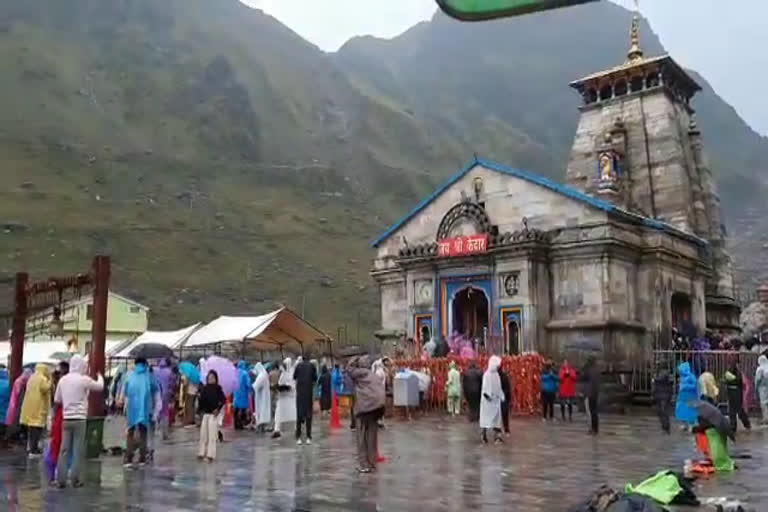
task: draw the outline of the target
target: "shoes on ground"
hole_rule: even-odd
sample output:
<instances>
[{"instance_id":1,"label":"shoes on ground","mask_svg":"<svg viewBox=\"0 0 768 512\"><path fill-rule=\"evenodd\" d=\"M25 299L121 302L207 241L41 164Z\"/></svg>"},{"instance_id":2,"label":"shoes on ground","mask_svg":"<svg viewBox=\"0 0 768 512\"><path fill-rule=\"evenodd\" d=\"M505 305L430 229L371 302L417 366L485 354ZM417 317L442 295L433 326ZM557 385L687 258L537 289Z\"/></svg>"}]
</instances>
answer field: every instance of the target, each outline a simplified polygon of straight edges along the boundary
<instances>
[{"instance_id":1,"label":"shoes on ground","mask_svg":"<svg viewBox=\"0 0 768 512\"><path fill-rule=\"evenodd\" d=\"M301 438L298 438L296 444L299 446L301 446L303 443Z\"/></svg>"}]
</instances>

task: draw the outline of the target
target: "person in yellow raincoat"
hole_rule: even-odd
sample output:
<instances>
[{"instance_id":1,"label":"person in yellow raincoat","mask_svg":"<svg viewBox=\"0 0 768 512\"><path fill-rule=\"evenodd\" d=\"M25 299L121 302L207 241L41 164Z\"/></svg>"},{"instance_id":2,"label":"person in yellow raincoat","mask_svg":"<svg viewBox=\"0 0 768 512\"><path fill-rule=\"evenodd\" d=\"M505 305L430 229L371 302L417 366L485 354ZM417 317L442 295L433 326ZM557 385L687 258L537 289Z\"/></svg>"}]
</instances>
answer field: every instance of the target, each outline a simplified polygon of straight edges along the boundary
<instances>
[{"instance_id":1,"label":"person in yellow raincoat","mask_svg":"<svg viewBox=\"0 0 768 512\"><path fill-rule=\"evenodd\" d=\"M20 415L20 423L28 428L28 452L31 458L41 455L40 444L40 439L47 422L48 411L51 403L51 393L52 385L49 368L43 364L37 364L33 375L28 380Z\"/></svg>"}]
</instances>

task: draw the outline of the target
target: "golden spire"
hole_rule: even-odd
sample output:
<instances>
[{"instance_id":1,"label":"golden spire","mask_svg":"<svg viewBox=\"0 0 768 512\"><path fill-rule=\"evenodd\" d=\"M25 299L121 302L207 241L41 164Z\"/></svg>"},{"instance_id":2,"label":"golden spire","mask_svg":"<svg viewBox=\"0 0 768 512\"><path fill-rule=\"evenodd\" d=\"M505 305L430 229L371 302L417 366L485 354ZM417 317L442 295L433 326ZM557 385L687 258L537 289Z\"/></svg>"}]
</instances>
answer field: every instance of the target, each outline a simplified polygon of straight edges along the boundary
<instances>
[{"instance_id":1,"label":"golden spire","mask_svg":"<svg viewBox=\"0 0 768 512\"><path fill-rule=\"evenodd\" d=\"M639 43L639 11L638 0L635 0L636 11L633 17L630 34L630 47L627 56L627 62L634 63L643 59L643 53Z\"/></svg>"}]
</instances>

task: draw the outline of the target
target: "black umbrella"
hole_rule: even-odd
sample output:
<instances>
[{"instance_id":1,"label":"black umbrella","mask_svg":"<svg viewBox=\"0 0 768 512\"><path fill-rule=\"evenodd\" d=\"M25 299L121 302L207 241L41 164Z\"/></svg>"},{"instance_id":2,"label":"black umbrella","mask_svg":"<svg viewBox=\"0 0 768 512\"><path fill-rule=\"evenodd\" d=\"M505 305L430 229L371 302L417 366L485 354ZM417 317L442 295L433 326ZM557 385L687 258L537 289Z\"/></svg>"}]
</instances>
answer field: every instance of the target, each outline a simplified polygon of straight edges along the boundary
<instances>
[{"instance_id":1,"label":"black umbrella","mask_svg":"<svg viewBox=\"0 0 768 512\"><path fill-rule=\"evenodd\" d=\"M690 403L695 409L700 419L700 423L705 427L712 427L719 431L722 435L730 438L735 441L735 439L729 420L725 417L717 407L708 402L699 400Z\"/></svg>"},{"instance_id":2,"label":"black umbrella","mask_svg":"<svg viewBox=\"0 0 768 512\"><path fill-rule=\"evenodd\" d=\"M143 343L131 349L128 356L135 358L142 357L146 359L161 359L170 358L174 356L172 349L165 345L158 343Z\"/></svg>"}]
</instances>

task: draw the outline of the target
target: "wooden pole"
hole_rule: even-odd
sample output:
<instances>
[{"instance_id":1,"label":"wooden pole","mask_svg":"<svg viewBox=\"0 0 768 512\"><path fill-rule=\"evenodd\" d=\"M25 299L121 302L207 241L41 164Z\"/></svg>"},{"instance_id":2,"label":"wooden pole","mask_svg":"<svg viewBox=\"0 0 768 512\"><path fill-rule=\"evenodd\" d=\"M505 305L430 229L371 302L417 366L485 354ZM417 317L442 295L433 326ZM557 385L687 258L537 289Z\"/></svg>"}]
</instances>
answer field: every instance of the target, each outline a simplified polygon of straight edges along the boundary
<instances>
[{"instance_id":1,"label":"wooden pole","mask_svg":"<svg viewBox=\"0 0 768 512\"><path fill-rule=\"evenodd\" d=\"M94 284L91 347L89 358L89 374L95 378L97 374L103 374L105 370L105 353L106 331L109 287L111 264L109 256L96 256L93 261L92 271ZM101 417L104 413L104 394L91 392L89 396L89 417Z\"/></svg>"},{"instance_id":2,"label":"wooden pole","mask_svg":"<svg viewBox=\"0 0 768 512\"><path fill-rule=\"evenodd\" d=\"M12 322L11 350L9 374L10 378L9 383L12 385L16 378L21 375L23 366L23 355L27 309L27 286L29 277L27 273L17 273L16 277L14 303L14 312Z\"/></svg>"}]
</instances>

